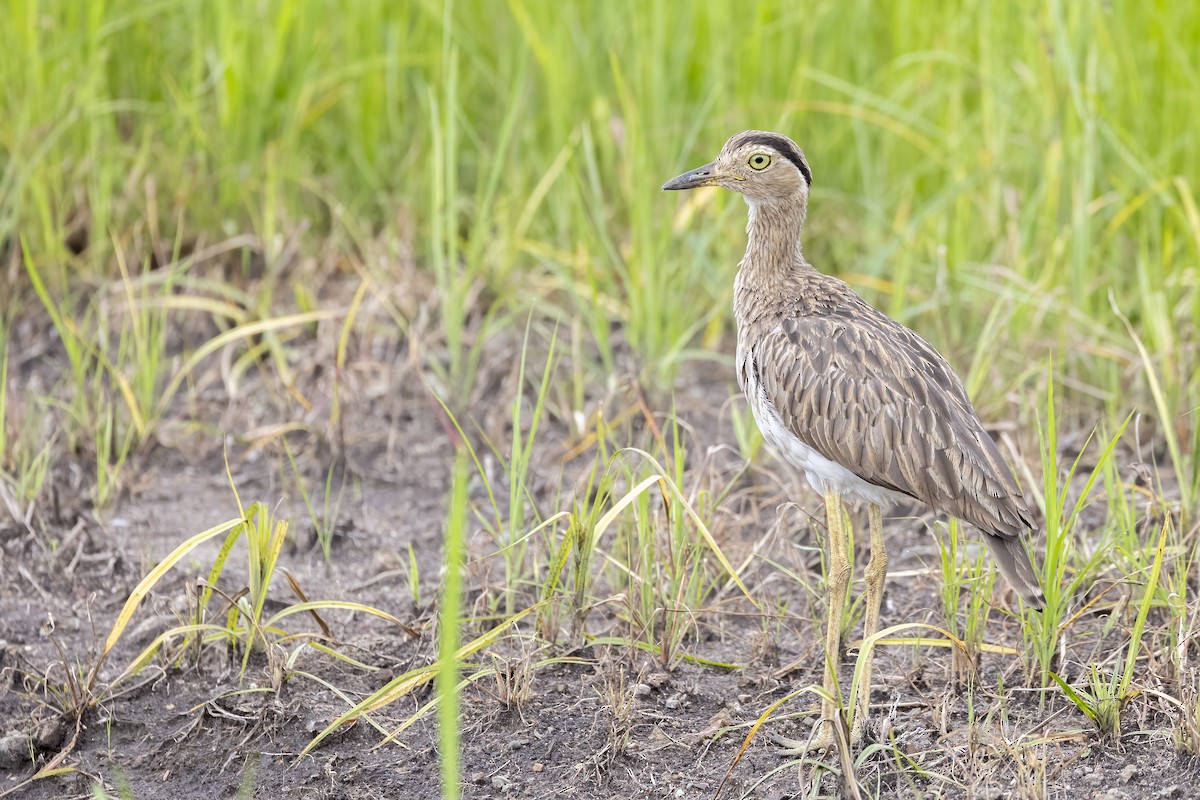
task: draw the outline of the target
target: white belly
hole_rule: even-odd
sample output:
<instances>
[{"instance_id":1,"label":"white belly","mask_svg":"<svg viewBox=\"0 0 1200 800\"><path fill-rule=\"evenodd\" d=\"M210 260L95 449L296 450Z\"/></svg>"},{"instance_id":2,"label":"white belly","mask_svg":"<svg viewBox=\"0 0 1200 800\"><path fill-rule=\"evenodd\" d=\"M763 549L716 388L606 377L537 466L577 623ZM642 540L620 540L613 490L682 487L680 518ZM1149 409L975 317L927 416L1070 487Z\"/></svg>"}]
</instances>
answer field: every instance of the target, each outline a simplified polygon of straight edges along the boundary
<instances>
[{"instance_id":1,"label":"white belly","mask_svg":"<svg viewBox=\"0 0 1200 800\"><path fill-rule=\"evenodd\" d=\"M828 459L802 441L788 429L759 382L751 350L743 353L739 342L738 364L745 366L739 369L739 376L756 422L767 443L788 462L804 471L810 485L819 493L823 494L829 490L837 491L848 499L859 499L882 506L905 500L905 495L867 482L842 465Z\"/></svg>"}]
</instances>

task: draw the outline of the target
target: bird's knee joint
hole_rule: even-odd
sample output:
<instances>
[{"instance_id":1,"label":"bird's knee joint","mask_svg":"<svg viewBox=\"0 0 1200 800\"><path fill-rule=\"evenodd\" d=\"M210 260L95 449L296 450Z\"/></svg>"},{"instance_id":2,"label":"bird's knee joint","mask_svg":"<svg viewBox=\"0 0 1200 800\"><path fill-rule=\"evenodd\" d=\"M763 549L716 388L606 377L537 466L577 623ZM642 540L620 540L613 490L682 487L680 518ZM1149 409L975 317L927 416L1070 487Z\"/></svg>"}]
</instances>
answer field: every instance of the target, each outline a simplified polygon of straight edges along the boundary
<instances>
[{"instance_id":1,"label":"bird's knee joint","mask_svg":"<svg viewBox=\"0 0 1200 800\"><path fill-rule=\"evenodd\" d=\"M836 564L831 567L829 574L829 580L832 585L839 586L845 586L849 581L853 569L849 563L843 564Z\"/></svg>"},{"instance_id":2,"label":"bird's knee joint","mask_svg":"<svg viewBox=\"0 0 1200 800\"><path fill-rule=\"evenodd\" d=\"M865 577L871 580L877 580L882 578L886 575L888 563L887 555L879 554L871 557L865 569Z\"/></svg>"}]
</instances>

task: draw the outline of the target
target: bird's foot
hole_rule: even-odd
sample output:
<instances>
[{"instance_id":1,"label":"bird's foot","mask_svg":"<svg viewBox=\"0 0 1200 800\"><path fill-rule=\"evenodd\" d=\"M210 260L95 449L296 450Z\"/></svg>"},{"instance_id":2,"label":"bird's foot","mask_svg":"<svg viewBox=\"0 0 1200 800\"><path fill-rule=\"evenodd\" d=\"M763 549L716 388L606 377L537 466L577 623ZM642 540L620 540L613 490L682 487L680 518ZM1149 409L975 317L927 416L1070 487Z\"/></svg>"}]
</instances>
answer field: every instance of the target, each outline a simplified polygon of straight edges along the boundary
<instances>
[{"instance_id":1,"label":"bird's foot","mask_svg":"<svg viewBox=\"0 0 1200 800\"><path fill-rule=\"evenodd\" d=\"M850 734L850 742L852 747L856 748L864 741L864 720L860 717L856 717L855 721Z\"/></svg>"},{"instance_id":2,"label":"bird's foot","mask_svg":"<svg viewBox=\"0 0 1200 800\"><path fill-rule=\"evenodd\" d=\"M833 751L838 743L838 737L835 731L833 722L828 719L821 719L816 724L814 731L806 740L794 739L777 734L771 737L773 742L780 747L779 754L786 757L801 757ZM851 748L857 747L862 740L863 730L861 723L856 723L850 733L848 742Z\"/></svg>"}]
</instances>

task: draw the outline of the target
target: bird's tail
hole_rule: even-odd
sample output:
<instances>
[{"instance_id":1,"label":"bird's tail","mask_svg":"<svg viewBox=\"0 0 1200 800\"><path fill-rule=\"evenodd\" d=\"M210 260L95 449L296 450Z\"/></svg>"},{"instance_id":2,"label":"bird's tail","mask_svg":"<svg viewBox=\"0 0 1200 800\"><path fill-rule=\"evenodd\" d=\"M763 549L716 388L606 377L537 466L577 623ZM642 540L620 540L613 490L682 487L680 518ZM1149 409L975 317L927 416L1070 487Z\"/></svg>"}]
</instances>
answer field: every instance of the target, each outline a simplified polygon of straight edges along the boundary
<instances>
[{"instance_id":1,"label":"bird's tail","mask_svg":"<svg viewBox=\"0 0 1200 800\"><path fill-rule=\"evenodd\" d=\"M1022 538L996 536L986 532L984 538L1001 573L1009 584L1016 590L1026 604L1037 611L1045 606L1045 596L1039 581L1037 572L1025 548Z\"/></svg>"}]
</instances>

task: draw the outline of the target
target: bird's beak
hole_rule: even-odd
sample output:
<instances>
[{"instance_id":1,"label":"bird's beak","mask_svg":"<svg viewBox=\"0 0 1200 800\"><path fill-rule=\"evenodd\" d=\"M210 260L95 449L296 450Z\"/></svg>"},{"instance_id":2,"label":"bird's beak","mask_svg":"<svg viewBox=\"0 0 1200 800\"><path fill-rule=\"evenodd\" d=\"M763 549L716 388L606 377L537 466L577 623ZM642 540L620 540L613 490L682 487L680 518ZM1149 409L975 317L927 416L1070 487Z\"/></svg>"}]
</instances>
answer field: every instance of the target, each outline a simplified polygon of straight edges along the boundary
<instances>
[{"instance_id":1,"label":"bird's beak","mask_svg":"<svg viewBox=\"0 0 1200 800\"><path fill-rule=\"evenodd\" d=\"M706 186L714 185L722 178L716 167L716 161L702 166L684 173L670 180L662 186L662 190L686 190Z\"/></svg>"}]
</instances>

